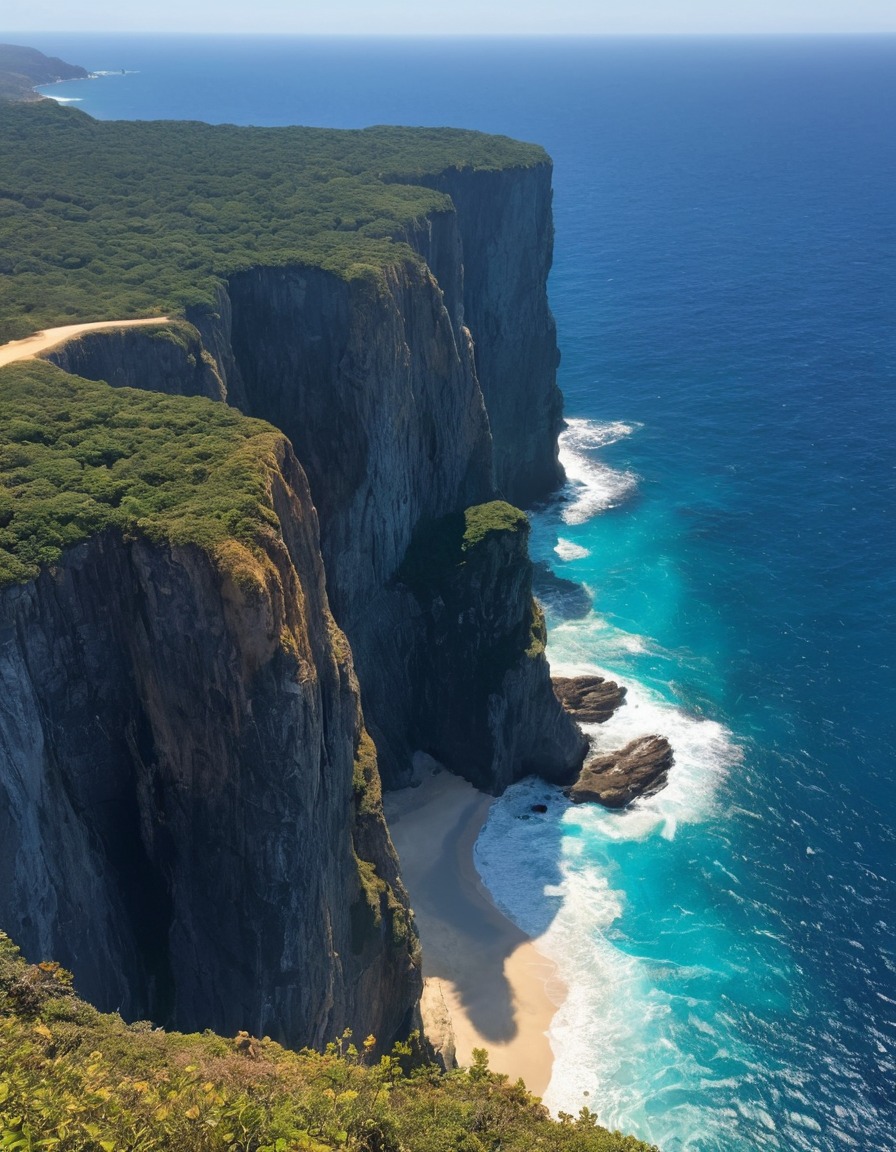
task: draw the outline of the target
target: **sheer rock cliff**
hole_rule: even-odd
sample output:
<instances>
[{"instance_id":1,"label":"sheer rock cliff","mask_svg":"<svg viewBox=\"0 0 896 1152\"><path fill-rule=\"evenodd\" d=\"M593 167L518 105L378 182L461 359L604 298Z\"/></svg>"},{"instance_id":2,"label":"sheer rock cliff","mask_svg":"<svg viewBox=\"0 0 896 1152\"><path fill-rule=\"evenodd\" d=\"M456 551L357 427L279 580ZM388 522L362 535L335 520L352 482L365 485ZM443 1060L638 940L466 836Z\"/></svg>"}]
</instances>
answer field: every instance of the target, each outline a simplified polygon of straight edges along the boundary
<instances>
[{"instance_id":1,"label":"sheer rock cliff","mask_svg":"<svg viewBox=\"0 0 896 1152\"><path fill-rule=\"evenodd\" d=\"M451 200L395 236L414 250L378 275L348 279L314 266L257 267L228 278L213 309L188 309L187 322L169 330L173 349L165 355L161 333L120 334L114 352L99 334L53 353L53 360L88 377L156 389L217 395L284 430L307 474L319 519L329 598L335 617L351 643L368 725L376 743L384 783L393 788L411 780L413 753L420 748L492 792L533 771L561 781L574 778L584 748L575 726L557 703L544 659L528 663L525 675L478 686L483 694L470 711L469 671L459 647L432 648L432 636L444 627L397 576L419 527L503 494L523 504L552 491L563 477L556 453L563 401L556 384L557 338L545 291L553 244L549 163L491 171L456 168L408 179L450 194ZM511 598L517 615L507 630L527 637L531 619L531 568L524 544L504 559L525 595ZM448 699L457 702L430 732L422 721L420 683L432 682L437 666ZM507 605L475 594L466 606L467 629L489 634L489 615L507 614ZM472 715L492 714L491 766L477 752L474 769L466 751L483 731ZM535 729L552 732L551 739L534 738Z\"/></svg>"},{"instance_id":2,"label":"sheer rock cliff","mask_svg":"<svg viewBox=\"0 0 896 1152\"><path fill-rule=\"evenodd\" d=\"M285 439L267 481L278 528L270 534L262 560L239 552L218 562L196 546L168 546L106 532L68 551L60 564L0 593L0 884L2 924L30 956L57 958L74 971L84 994L100 1007L190 1030L210 1027L232 1036L239 1028L299 1045L322 1045L348 1026L387 1039L406 1030L420 987L416 939L379 803L375 756L363 726L350 652L328 609L314 512L304 475Z\"/></svg>"},{"instance_id":3,"label":"sheer rock cliff","mask_svg":"<svg viewBox=\"0 0 896 1152\"><path fill-rule=\"evenodd\" d=\"M390 788L410 782L418 750L493 793L530 772L568 783L584 759L585 740L554 694L544 653L543 621L534 601L525 516L495 498L536 499L558 484L556 341L544 287L551 256L550 167L540 164L494 172L453 169L426 179L453 197L402 231L394 262L352 277L302 263L251 267L222 278L215 304L186 308L185 319L157 330L98 333L56 349L47 358L87 379L226 402L286 433L269 489L277 526L259 571L239 560L240 579L199 547L164 545L107 531L71 549L33 581L0 592L0 843L0 922L31 957L51 956L75 971L81 990L99 1005L187 1028L241 1029L298 1044L321 1045L347 1027L385 1040L407 1029L420 989L416 936L379 804L379 773Z\"/></svg>"}]
</instances>

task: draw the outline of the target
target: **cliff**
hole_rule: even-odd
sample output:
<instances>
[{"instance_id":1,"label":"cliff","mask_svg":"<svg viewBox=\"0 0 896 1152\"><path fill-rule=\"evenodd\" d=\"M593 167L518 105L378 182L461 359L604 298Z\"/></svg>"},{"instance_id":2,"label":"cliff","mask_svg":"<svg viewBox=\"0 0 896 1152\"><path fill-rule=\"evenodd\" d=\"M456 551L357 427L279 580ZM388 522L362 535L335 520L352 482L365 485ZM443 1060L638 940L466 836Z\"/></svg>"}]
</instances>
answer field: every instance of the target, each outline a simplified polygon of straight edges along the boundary
<instances>
[{"instance_id":1,"label":"cliff","mask_svg":"<svg viewBox=\"0 0 896 1152\"><path fill-rule=\"evenodd\" d=\"M448 194L456 207L463 255L463 301L465 322L474 334L476 367L489 415L493 444L495 489L512 503L526 507L555 490L564 478L558 455L558 434L562 425L562 396L556 383L556 371L560 358L555 325L547 300L547 280L553 257L551 165L544 161L521 169L489 171L453 167L424 179L424 183Z\"/></svg>"},{"instance_id":2,"label":"cliff","mask_svg":"<svg viewBox=\"0 0 896 1152\"><path fill-rule=\"evenodd\" d=\"M0 578L8 684L0 773L8 832L1 921L31 954L61 958L98 1003L188 1026L239 1028L319 1045L347 1025L385 1038L404 1028L419 991L415 937L379 805L378 786L408 783L418 749L493 792L530 772L571 780L586 748L551 687L521 513L494 499L505 488L531 498L556 483L556 340L544 289L551 249L550 166L541 149L468 133L379 129L356 133L96 123L74 113L42 109L0 110L0 229L6 337L67 318L180 315L174 324L87 334L49 353L57 365L111 388L41 366L18 369L0 385L12 485L0 492ZM421 548L437 537L437 565L421 564ZM36 238L54 235L52 254Z\"/></svg>"},{"instance_id":3,"label":"cliff","mask_svg":"<svg viewBox=\"0 0 896 1152\"><path fill-rule=\"evenodd\" d=\"M227 391L215 358L204 346L199 331L191 325L183 323L153 328L128 328L83 334L48 352L44 358L72 374L94 380L102 380L115 387L146 387L151 382L153 390L173 395L202 396L217 400L227 400Z\"/></svg>"},{"instance_id":4,"label":"cliff","mask_svg":"<svg viewBox=\"0 0 896 1152\"><path fill-rule=\"evenodd\" d=\"M412 590L425 624L425 657L414 667L412 717L419 746L485 791L499 792L521 776L535 773L565 783L570 765L582 761L587 741L541 684L549 672L544 653L546 637L542 612L532 597L532 571L527 554L528 522L524 514L503 502L492 502L425 524L417 533L398 577Z\"/></svg>"},{"instance_id":5,"label":"cliff","mask_svg":"<svg viewBox=\"0 0 896 1152\"><path fill-rule=\"evenodd\" d=\"M349 1025L385 1039L406 1028L419 988L415 937L379 803L375 754L363 728L351 654L328 609L315 514L304 476L284 436L221 405L108 389L37 365L0 371L4 471L8 478L0 546L21 558L30 515L44 518L43 537L57 539L56 551L29 582L9 585L0 594L0 742L3 770L0 774L0 919L29 955L58 957L76 971L84 995L101 1007L189 1028L246 1029L296 1045L322 1045ZM179 471L198 456L204 460L200 491L182 487ZM217 511L245 516L244 523L218 524ZM123 507L115 484L125 482L133 504ZM91 420L99 408L103 418L101 447Z\"/></svg>"}]
</instances>

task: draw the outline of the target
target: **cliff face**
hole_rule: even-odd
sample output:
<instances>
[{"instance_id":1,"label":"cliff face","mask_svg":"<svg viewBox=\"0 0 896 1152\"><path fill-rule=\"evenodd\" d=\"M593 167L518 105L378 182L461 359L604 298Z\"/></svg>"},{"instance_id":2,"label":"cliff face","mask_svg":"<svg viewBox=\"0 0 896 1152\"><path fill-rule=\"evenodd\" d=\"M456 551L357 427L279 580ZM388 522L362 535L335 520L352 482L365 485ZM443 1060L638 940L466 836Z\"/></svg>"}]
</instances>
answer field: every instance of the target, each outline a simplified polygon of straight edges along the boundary
<instances>
[{"instance_id":1,"label":"cliff face","mask_svg":"<svg viewBox=\"0 0 896 1152\"><path fill-rule=\"evenodd\" d=\"M551 166L545 163L523 168L486 171L453 168L420 182L449 194L456 207L463 258L463 316L474 336L477 373L488 411L493 442L495 484L499 493L512 503L524 508L556 489L564 477L558 458L557 436L562 423L562 396L556 384L556 369L559 362L555 323L548 304L546 286L553 256Z\"/></svg>"},{"instance_id":2,"label":"cliff face","mask_svg":"<svg viewBox=\"0 0 896 1152\"><path fill-rule=\"evenodd\" d=\"M384 779L390 787L405 781L411 772L413 700L411 676L425 638L416 604L392 584L418 523L487 497L491 488L491 448L487 418L474 370L469 335L453 327L440 287L428 268L408 260L378 284L347 282L317 270L259 270L234 279L229 286L234 318L233 346L252 412L273 422L290 436L308 474L319 515L328 589L334 613L350 639L362 688L366 718L377 745Z\"/></svg>"},{"instance_id":3,"label":"cliff face","mask_svg":"<svg viewBox=\"0 0 896 1152\"><path fill-rule=\"evenodd\" d=\"M424 632L413 677L413 727L418 746L485 791L500 792L520 776L535 773L558 782L569 782L572 766L580 764L588 744L552 693L543 692L543 680L549 674L544 652L546 637L542 612L532 597L532 570L527 554L528 522L525 515L504 502L493 502L428 523L417 534L399 576L411 590L418 604Z\"/></svg>"},{"instance_id":4,"label":"cliff face","mask_svg":"<svg viewBox=\"0 0 896 1152\"><path fill-rule=\"evenodd\" d=\"M116 387L146 387L172 395L195 395L217 400L227 400L227 389L214 357L206 348L198 330L189 324L177 324L154 330L131 328L85 333L48 352L44 357L67 372L91 380L102 380Z\"/></svg>"},{"instance_id":5,"label":"cliff face","mask_svg":"<svg viewBox=\"0 0 896 1152\"><path fill-rule=\"evenodd\" d=\"M89 333L3 379L0 398L0 872L0 922L34 959L59 958L98 1005L186 1028L239 1029L318 1047L347 1028L386 1040L406 1029L421 989L416 938L382 813L378 763L389 786L408 782L418 749L493 792L530 771L566 780L581 761L583 740L552 692L532 589L525 517L495 496L528 502L556 485L559 399L554 379L557 351L544 288L551 257L550 166L538 148L460 132L255 130L182 124L117 125L40 109L3 114L4 180L29 225L7 238L4 339L68 316L184 315L159 327ZM431 176L401 177L419 162ZM285 436L235 410L273 422Z\"/></svg>"},{"instance_id":6,"label":"cliff face","mask_svg":"<svg viewBox=\"0 0 896 1152\"><path fill-rule=\"evenodd\" d=\"M556 442L562 400L554 379L558 352L545 289L552 248L550 166L543 164L494 172L455 169L425 180L455 197L455 204L418 218L397 237L417 251L375 275L350 279L311 267L257 268L229 277L214 311L195 309L172 341L129 333L103 347L103 334L53 353L54 361L91 377L167 391L215 390L246 412L270 421L288 435L308 476L319 519L330 604L352 647L368 723L387 787L401 786L411 778L413 753L421 748L491 791L533 771L556 779L569 776L580 763L578 730L558 708L543 655L500 683L471 682L463 644L434 651L437 607L414 596L397 576L418 528L506 491L526 502L554 488L560 478ZM509 600L499 580L465 598L465 627L487 645L494 616L503 618L502 630L528 636L532 615L530 566L522 534L519 546L503 558L517 590ZM456 704L430 729L434 713L421 696L420 683L434 685L441 677L446 700L459 688Z\"/></svg>"},{"instance_id":7,"label":"cliff face","mask_svg":"<svg viewBox=\"0 0 896 1152\"><path fill-rule=\"evenodd\" d=\"M420 987L415 937L379 805L374 753L363 729L350 652L328 609L314 513L304 475L284 440L266 481L276 523L260 557L235 542L216 561L198 547L156 544L107 531L66 552L60 564L0 593L0 844L0 920L30 956L55 956L74 970L84 994L99 1006L192 1029L210 1027L230 1035L240 1028L298 1045L321 1045L350 1025L386 1040L405 1028Z\"/></svg>"},{"instance_id":8,"label":"cliff face","mask_svg":"<svg viewBox=\"0 0 896 1152\"><path fill-rule=\"evenodd\" d=\"M426 262L403 261L377 283L346 281L314 269L259 269L230 279L232 346L247 410L272 422L289 434L307 471L319 518L332 609L353 646L368 724L377 744L384 781L389 787L408 782L413 751L422 748L487 789L497 791L530 771L565 779L581 761L579 734L557 706L543 656L495 685L471 677L463 643L435 653L433 605L413 596L396 576L419 526L493 497L497 486L528 500L555 488L560 478L556 441L562 402L555 380L557 354L554 323L547 305L546 280L551 258L550 167L544 165L495 173L453 171L433 183L456 196L456 210L432 212L400 235ZM494 616L502 616L504 631L528 635L532 615L531 570L522 534L519 547L504 559L521 593L505 600L502 583L493 581L465 600L466 627L488 645ZM442 709L439 721L420 693L423 682L445 700L458 688L457 707ZM540 723L551 733L543 739L534 733Z\"/></svg>"}]
</instances>

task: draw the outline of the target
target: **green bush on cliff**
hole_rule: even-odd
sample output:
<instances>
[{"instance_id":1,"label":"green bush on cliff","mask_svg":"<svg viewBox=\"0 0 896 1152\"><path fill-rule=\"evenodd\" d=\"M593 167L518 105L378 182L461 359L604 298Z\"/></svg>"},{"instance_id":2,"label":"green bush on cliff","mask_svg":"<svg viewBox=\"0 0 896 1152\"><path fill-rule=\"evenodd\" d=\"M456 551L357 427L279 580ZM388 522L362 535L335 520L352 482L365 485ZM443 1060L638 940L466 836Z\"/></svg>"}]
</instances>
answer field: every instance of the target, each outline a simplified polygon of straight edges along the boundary
<instances>
[{"instance_id":1,"label":"green bush on cliff","mask_svg":"<svg viewBox=\"0 0 896 1152\"><path fill-rule=\"evenodd\" d=\"M26 965L9 939L0 932L0 1147L15 1152L50 1149L61 1152L457 1152L461 1148L508 1152L650 1152L644 1143L600 1129L589 1112L557 1124L524 1088L490 1072L481 1055L471 1070L441 1075L430 1066L411 1068L408 1045L376 1060L373 1037L356 1049L347 1035L321 1053L288 1051L267 1039L167 1033L143 1023L126 1026L118 1016L101 1014L74 995L69 975L53 963Z\"/></svg>"},{"instance_id":2,"label":"green bush on cliff","mask_svg":"<svg viewBox=\"0 0 896 1152\"><path fill-rule=\"evenodd\" d=\"M504 501L497 500L467 508L464 512L451 514L421 523L416 530L410 546L398 573L398 578L416 591L426 594L434 589L460 565L466 561L477 547L495 533L529 533L529 524L525 513Z\"/></svg>"},{"instance_id":3,"label":"green bush on cliff","mask_svg":"<svg viewBox=\"0 0 896 1152\"><path fill-rule=\"evenodd\" d=\"M75 110L47 102L34 105L0 104L0 343L62 323L178 313L191 304L214 308L217 287L229 274L258 266L311 265L348 278L376 279L383 268L415 256L401 240L427 212L451 209L447 196L407 181L454 167L490 170L543 163L548 158L540 148L503 138L456 130L380 128L353 131L300 128L244 128L185 122L98 122Z\"/></svg>"},{"instance_id":4,"label":"green bush on cliff","mask_svg":"<svg viewBox=\"0 0 896 1152\"><path fill-rule=\"evenodd\" d=\"M247 557L264 531L279 528L268 490L276 451L285 439L267 423L245 417L228 406L200 398L172 397L82 380L41 361L24 361L0 370L0 585L31 580L41 567L58 561L64 549L108 529L174 544L194 543L211 553L243 543Z\"/></svg>"}]
</instances>

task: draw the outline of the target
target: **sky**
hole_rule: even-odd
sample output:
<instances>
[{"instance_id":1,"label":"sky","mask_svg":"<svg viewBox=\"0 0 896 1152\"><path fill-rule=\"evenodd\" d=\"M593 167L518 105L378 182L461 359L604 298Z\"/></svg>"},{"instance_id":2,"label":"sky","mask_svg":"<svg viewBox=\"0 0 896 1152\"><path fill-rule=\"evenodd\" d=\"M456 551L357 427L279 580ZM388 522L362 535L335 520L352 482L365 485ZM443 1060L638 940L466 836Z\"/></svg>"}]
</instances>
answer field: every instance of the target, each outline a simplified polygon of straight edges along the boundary
<instances>
[{"instance_id":1,"label":"sky","mask_svg":"<svg viewBox=\"0 0 896 1152\"><path fill-rule=\"evenodd\" d=\"M138 0L4 0L0 9L0 37L16 31L155 32L402 34L565 34L756 33L896 33L896 0L437 0Z\"/></svg>"}]
</instances>

